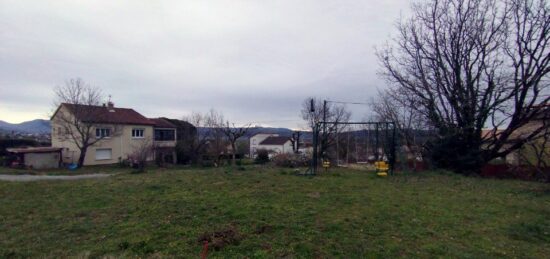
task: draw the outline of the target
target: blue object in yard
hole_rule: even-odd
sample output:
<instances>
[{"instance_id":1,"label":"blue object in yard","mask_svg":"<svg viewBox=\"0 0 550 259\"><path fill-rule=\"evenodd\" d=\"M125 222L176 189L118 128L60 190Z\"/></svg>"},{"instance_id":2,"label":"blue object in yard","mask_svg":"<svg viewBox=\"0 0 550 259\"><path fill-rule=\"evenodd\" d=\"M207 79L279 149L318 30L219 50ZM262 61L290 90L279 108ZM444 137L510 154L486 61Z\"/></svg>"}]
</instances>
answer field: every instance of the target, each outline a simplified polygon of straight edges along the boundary
<instances>
[{"instance_id":1,"label":"blue object in yard","mask_svg":"<svg viewBox=\"0 0 550 259\"><path fill-rule=\"evenodd\" d=\"M73 171L77 169L78 167L78 165L74 163L68 165L68 169Z\"/></svg>"}]
</instances>

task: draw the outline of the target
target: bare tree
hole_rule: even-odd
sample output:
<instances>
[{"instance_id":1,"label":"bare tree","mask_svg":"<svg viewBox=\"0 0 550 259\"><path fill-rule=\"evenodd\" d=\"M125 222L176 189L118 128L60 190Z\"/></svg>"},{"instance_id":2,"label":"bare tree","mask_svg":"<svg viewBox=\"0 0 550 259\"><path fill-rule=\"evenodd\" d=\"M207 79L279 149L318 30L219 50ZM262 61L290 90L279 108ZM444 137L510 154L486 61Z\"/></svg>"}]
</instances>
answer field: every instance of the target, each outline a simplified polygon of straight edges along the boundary
<instances>
[{"instance_id":1,"label":"bare tree","mask_svg":"<svg viewBox=\"0 0 550 259\"><path fill-rule=\"evenodd\" d=\"M155 148L154 143L153 145L152 139L146 138L138 140L138 142L133 144L132 147L133 153L129 154L128 158L133 166L137 168L139 172L144 172L146 166L149 159L153 155Z\"/></svg>"},{"instance_id":2,"label":"bare tree","mask_svg":"<svg viewBox=\"0 0 550 259\"><path fill-rule=\"evenodd\" d=\"M208 142L209 136L208 132L205 132L210 125L208 125L209 120L208 118L208 114L204 114L199 112L192 112L190 116L183 118L197 128L194 138L190 141L188 149L189 147L191 155L191 159L193 163L197 163L198 159L204 154Z\"/></svg>"},{"instance_id":3,"label":"bare tree","mask_svg":"<svg viewBox=\"0 0 550 259\"><path fill-rule=\"evenodd\" d=\"M76 145L80 152L78 160L78 167L82 167L86 154L88 148L104 138L118 134L118 128L110 128L108 132L103 132L97 136L96 129L102 125L97 122L101 121L101 117L105 114L101 109L108 109L100 106L103 96L101 90L86 83L80 78L67 80L63 86L57 86L54 90L56 97L54 103L57 108L52 117L54 124L60 128L58 134L63 140L72 142Z\"/></svg>"},{"instance_id":4,"label":"bare tree","mask_svg":"<svg viewBox=\"0 0 550 259\"><path fill-rule=\"evenodd\" d=\"M247 124L240 127L235 126L235 124L228 121L226 121L225 124L219 125L216 128L221 131L229 143L231 147L231 158L232 156L231 164L233 165L235 164L237 148L236 144L238 140L242 137L246 135L251 126L251 124Z\"/></svg>"},{"instance_id":5,"label":"bare tree","mask_svg":"<svg viewBox=\"0 0 550 259\"><path fill-rule=\"evenodd\" d=\"M420 113L438 130L438 140L432 143L432 157L437 165L466 173L478 170L483 164L497 157L502 157L519 148L531 139L540 135L544 127L533 129L530 133L519 139L509 138L512 134L540 114L540 110L532 107L547 105L550 100L548 79L550 56L550 9L546 0L506 0L502 3L494 0L428 0L427 2L414 4L412 17L398 24L398 36L389 44L377 53L383 69L382 74L390 83L394 89L406 97L406 104ZM503 130L497 134L482 134L482 129L488 125L494 133Z\"/></svg>"},{"instance_id":6,"label":"bare tree","mask_svg":"<svg viewBox=\"0 0 550 259\"><path fill-rule=\"evenodd\" d=\"M196 127L197 129L196 135L191 144L191 151L193 154L193 161L196 162L202 156L207 154L210 156L215 158L215 162L219 164L219 157L221 153L224 153L226 146L225 148L223 133L219 128L224 122L223 115L211 108L209 111L204 113L196 112L192 112L190 116L184 118Z\"/></svg>"},{"instance_id":7,"label":"bare tree","mask_svg":"<svg viewBox=\"0 0 550 259\"><path fill-rule=\"evenodd\" d=\"M419 145L416 140L417 131L429 129L428 123L425 118L415 109L406 104L406 100L409 99L404 97L392 89L387 89L385 90L379 90L377 96L371 100L369 105L371 109L375 114L375 119L378 121L383 121L394 122L396 127L397 133L409 150L412 150Z\"/></svg>"},{"instance_id":8,"label":"bare tree","mask_svg":"<svg viewBox=\"0 0 550 259\"><path fill-rule=\"evenodd\" d=\"M214 158L216 166L220 165L220 159L221 155L227 153L227 148L228 142L223 131L221 130L220 125L223 125L225 120L223 114L212 109L207 113L206 118L207 133L208 138L207 143L208 147L207 151L212 159Z\"/></svg>"},{"instance_id":9,"label":"bare tree","mask_svg":"<svg viewBox=\"0 0 550 259\"><path fill-rule=\"evenodd\" d=\"M302 119L306 121L311 128L314 128L316 123L324 120L335 123L327 124L326 130L322 129L319 154L326 155L326 151L336 143L336 136L345 130L347 126L337 123L348 122L351 116L351 112L347 110L345 106L336 104L331 102L326 102L326 107L322 101L314 97L310 97L305 99L302 104L302 109L301 111ZM310 111L312 101L315 108L313 112Z\"/></svg>"}]
</instances>

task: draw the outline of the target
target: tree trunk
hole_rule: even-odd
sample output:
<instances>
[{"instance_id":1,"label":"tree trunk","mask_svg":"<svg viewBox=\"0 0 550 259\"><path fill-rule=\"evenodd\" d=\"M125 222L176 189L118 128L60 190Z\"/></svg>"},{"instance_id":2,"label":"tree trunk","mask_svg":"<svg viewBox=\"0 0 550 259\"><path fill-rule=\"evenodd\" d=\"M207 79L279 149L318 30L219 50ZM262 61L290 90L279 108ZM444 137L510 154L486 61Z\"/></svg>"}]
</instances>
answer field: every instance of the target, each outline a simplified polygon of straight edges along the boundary
<instances>
[{"instance_id":1,"label":"tree trunk","mask_svg":"<svg viewBox=\"0 0 550 259\"><path fill-rule=\"evenodd\" d=\"M232 158L231 165L235 165L236 163L236 147L235 142L233 142L231 143L232 151Z\"/></svg>"},{"instance_id":2,"label":"tree trunk","mask_svg":"<svg viewBox=\"0 0 550 259\"><path fill-rule=\"evenodd\" d=\"M87 150L87 146L86 148L82 148L80 149L80 153L77 165L78 168L81 168L83 165L85 157Z\"/></svg>"}]
</instances>

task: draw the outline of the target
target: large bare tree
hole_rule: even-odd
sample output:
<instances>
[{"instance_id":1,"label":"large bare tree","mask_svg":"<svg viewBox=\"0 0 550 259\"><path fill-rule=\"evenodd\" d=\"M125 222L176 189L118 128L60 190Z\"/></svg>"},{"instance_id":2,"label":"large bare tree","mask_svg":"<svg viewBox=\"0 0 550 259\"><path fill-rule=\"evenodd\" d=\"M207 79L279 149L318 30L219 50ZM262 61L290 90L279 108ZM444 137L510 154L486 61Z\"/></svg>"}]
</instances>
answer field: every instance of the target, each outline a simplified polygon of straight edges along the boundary
<instances>
[{"instance_id":1,"label":"large bare tree","mask_svg":"<svg viewBox=\"0 0 550 259\"><path fill-rule=\"evenodd\" d=\"M103 113L98 111L98 107L102 103L103 97L101 90L85 82L79 78L67 80L64 85L55 87L54 91L56 96L54 103L57 111L52 115L55 122L60 128L57 133L60 138L66 141L70 141L76 145L80 152L79 158L77 163L78 167L82 167L88 148L107 136L102 133L98 138L96 135L96 130L100 125L97 121L101 121L101 117ZM109 135L115 135L118 129L110 129Z\"/></svg>"},{"instance_id":2,"label":"large bare tree","mask_svg":"<svg viewBox=\"0 0 550 259\"><path fill-rule=\"evenodd\" d=\"M437 165L466 173L476 171L485 163L497 157L502 157L519 148L525 143L540 136L547 125L538 127L520 138L511 137L513 133L527 124L545 110L539 108L548 104L550 98L548 77L550 57L550 9L547 0L428 0L412 5L412 18L400 21L397 27L399 33L393 41L377 52L382 66L382 74L390 83L392 88L408 98L405 103L420 113L438 130L438 140L433 142L431 148L432 158ZM489 127L494 134L482 134L482 129Z\"/></svg>"}]
</instances>

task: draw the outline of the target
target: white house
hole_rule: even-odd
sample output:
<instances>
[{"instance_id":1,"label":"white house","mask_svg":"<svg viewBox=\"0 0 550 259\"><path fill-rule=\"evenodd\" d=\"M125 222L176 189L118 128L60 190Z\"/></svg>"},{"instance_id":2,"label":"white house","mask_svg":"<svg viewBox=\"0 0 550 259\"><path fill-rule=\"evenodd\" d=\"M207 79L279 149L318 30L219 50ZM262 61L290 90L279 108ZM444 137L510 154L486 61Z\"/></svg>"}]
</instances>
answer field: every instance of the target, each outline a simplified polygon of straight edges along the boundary
<instances>
[{"instance_id":1,"label":"white house","mask_svg":"<svg viewBox=\"0 0 550 259\"><path fill-rule=\"evenodd\" d=\"M250 157L253 158L256 156L258 150L264 149L271 153L293 153L293 146L290 137L286 137L280 136L277 134L259 133L250 137Z\"/></svg>"}]
</instances>

